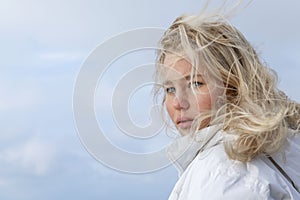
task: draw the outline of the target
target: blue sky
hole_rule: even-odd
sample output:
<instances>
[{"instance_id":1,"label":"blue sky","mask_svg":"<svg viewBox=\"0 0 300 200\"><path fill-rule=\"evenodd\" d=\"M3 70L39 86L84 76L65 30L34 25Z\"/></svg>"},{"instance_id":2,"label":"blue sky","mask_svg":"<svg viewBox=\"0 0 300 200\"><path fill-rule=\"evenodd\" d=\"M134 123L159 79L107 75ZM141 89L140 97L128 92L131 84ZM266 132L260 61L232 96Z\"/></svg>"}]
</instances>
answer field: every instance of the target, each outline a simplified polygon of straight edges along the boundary
<instances>
[{"instance_id":1,"label":"blue sky","mask_svg":"<svg viewBox=\"0 0 300 200\"><path fill-rule=\"evenodd\" d=\"M0 199L10 200L45 199L111 199L166 199L177 179L176 170L171 166L151 173L139 174L122 173L104 166L90 155L80 141L73 118L72 99L76 78L84 61L92 50L107 39L121 32L141 27L160 27L165 28L181 13L194 13L201 9L201 1L190 0L182 1L167 0L163 1L103 0L48 1L26 0L5 0L0 2L0 104ZM300 63L300 33L299 12L300 4L298 0L275 1L269 0L262 1L254 0L250 6L232 19L232 23L238 27L256 48L267 64L278 72L279 80L279 87L295 100L300 101L299 85ZM168 138L163 134L148 141L133 141L115 131L116 127L111 119L109 108L104 115L98 115L99 122L103 122L106 132L111 132L110 138L115 144L128 151L144 152L157 150L168 144ZM145 118L143 104L135 103L137 107L131 105L131 111L136 120ZM106 104L109 100L96 94L97 100L96 109L107 109ZM109 80L112 75L108 73L106 82L102 83L106 89L97 94L108 92L112 86ZM137 101L144 98L145 89L136 95ZM131 60L125 58L124 62L130 67ZM151 103L144 99L147 105Z\"/></svg>"}]
</instances>

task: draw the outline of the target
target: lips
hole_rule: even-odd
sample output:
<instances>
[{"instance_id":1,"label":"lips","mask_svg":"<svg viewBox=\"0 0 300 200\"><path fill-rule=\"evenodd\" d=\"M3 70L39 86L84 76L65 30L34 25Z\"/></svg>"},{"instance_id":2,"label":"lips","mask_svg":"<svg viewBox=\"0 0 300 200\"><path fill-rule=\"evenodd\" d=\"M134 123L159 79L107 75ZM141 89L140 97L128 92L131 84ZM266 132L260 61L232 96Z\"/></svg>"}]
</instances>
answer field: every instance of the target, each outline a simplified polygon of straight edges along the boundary
<instances>
[{"instance_id":1,"label":"lips","mask_svg":"<svg viewBox=\"0 0 300 200\"><path fill-rule=\"evenodd\" d=\"M193 122L193 119L192 118L184 117L179 117L176 121L177 128L178 127L182 129L189 129L191 126Z\"/></svg>"}]
</instances>

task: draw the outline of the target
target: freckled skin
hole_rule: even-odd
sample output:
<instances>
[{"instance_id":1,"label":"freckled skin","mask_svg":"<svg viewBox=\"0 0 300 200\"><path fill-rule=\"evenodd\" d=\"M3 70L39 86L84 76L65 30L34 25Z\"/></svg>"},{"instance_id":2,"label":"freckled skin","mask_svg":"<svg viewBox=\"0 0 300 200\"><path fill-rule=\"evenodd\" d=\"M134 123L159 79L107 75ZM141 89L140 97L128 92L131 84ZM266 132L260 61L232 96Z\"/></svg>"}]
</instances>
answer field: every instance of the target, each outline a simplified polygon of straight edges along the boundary
<instances>
[{"instance_id":1,"label":"freckled skin","mask_svg":"<svg viewBox=\"0 0 300 200\"><path fill-rule=\"evenodd\" d=\"M167 55L165 59L164 65L166 69L167 73L164 78L169 82L165 84L165 104L168 114L178 130L183 135L187 134L190 129L193 119L204 111L211 110L212 108L212 104L218 96L218 93L210 90L210 85L200 74L201 72L197 73L192 79L190 78L192 66L187 60L173 56L169 56ZM201 123L200 128L201 129L209 125L209 121Z\"/></svg>"}]
</instances>

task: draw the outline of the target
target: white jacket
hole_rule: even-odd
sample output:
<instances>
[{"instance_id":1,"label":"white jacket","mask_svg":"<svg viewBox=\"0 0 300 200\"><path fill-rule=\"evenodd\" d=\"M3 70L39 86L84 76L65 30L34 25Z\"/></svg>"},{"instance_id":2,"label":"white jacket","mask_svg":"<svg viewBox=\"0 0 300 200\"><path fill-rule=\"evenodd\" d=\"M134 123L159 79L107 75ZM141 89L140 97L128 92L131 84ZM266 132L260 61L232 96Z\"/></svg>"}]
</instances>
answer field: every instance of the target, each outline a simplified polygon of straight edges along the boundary
<instances>
[{"instance_id":1,"label":"white jacket","mask_svg":"<svg viewBox=\"0 0 300 200\"><path fill-rule=\"evenodd\" d=\"M168 154L170 158L179 171L180 177L171 194L168 200L240 200L256 200L260 199L265 200L300 200L300 194L298 189L300 188L300 133L293 136L291 131L287 140L287 145L283 151L272 156L276 163L283 169L283 173L264 155L258 156L250 162L244 163L238 161L230 160L224 150L223 142L228 135L219 130L217 125L201 130L196 139L189 136L181 137L168 148ZM295 186L287 179L286 174L293 182Z\"/></svg>"}]
</instances>

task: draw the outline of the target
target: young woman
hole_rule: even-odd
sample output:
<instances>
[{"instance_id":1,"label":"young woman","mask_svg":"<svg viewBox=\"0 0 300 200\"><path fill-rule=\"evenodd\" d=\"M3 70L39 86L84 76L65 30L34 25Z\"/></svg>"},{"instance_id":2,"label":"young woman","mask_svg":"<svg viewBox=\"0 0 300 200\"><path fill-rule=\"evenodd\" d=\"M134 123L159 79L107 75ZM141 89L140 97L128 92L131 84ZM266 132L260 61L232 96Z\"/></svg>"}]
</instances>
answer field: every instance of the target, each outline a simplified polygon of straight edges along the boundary
<instances>
[{"instance_id":1,"label":"young woman","mask_svg":"<svg viewBox=\"0 0 300 200\"><path fill-rule=\"evenodd\" d=\"M254 49L240 32L225 20L220 17L182 16L175 20L163 36L160 42L156 72L156 81L164 90L163 104L171 120L182 136L169 147L169 155L180 173L180 177L169 198L170 200L228 199L232 200L239 199L300 199L300 135L299 131L300 123L300 107L298 103L291 100L281 91L277 87L276 74L262 63Z\"/></svg>"}]
</instances>

